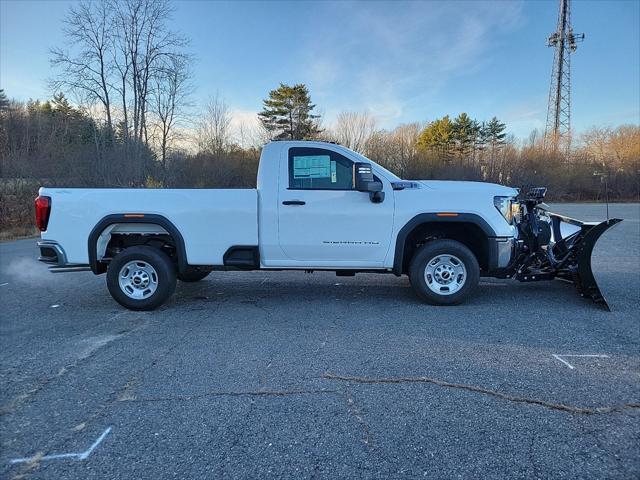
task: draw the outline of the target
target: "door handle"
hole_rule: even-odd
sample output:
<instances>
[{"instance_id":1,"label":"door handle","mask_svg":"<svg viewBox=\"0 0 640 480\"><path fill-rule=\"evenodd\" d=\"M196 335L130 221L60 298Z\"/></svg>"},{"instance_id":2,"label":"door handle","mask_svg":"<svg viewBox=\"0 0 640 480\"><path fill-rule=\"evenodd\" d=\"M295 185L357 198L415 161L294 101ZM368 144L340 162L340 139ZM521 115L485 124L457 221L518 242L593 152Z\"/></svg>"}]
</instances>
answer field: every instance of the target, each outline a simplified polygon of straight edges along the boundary
<instances>
[{"instance_id":1,"label":"door handle","mask_svg":"<svg viewBox=\"0 0 640 480\"><path fill-rule=\"evenodd\" d=\"M305 205L306 203L305 201L295 200L289 200L281 202L284 205Z\"/></svg>"}]
</instances>

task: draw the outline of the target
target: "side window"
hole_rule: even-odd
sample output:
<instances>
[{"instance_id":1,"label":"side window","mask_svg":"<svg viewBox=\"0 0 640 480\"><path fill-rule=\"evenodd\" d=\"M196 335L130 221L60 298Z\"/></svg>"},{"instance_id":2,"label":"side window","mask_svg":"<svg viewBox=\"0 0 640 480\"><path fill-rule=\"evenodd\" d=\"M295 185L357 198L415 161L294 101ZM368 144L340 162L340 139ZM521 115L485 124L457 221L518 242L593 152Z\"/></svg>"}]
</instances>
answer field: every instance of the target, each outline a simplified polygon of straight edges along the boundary
<instances>
[{"instance_id":1,"label":"side window","mask_svg":"<svg viewBox=\"0 0 640 480\"><path fill-rule=\"evenodd\" d=\"M354 162L336 152L320 148L311 148L295 147L289 149L288 159L289 165L289 188L294 189L347 190L353 189L352 167Z\"/></svg>"}]
</instances>

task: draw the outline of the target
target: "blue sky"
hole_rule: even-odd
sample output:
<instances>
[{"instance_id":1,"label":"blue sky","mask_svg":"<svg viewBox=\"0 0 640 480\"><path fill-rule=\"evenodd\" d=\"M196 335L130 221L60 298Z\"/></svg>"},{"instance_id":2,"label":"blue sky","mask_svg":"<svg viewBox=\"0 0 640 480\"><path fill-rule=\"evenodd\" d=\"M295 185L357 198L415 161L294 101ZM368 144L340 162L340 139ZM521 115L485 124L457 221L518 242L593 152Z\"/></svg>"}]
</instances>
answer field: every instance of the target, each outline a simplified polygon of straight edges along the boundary
<instances>
[{"instance_id":1,"label":"blue sky","mask_svg":"<svg viewBox=\"0 0 640 480\"><path fill-rule=\"evenodd\" d=\"M544 128L553 50L545 46L547 37L556 28L557 1L486 1L356 2L221 2L181 0L176 2L172 27L189 37L197 62L195 66L196 102L200 104L218 91L238 118L248 119L261 108L261 100L280 82L308 84L314 102L329 124L339 111L369 111L378 117L381 126L389 128L401 122L424 121L464 111L481 120L496 115L507 123L512 134L525 138L533 128ZM575 31L587 34L573 58L573 126L578 132L594 126L640 123L640 0L603 1L573 1L572 18ZM10 97L21 99L50 97L45 81L51 74L48 59L49 48L63 44L61 20L72 1L0 0L0 85Z\"/></svg>"}]
</instances>

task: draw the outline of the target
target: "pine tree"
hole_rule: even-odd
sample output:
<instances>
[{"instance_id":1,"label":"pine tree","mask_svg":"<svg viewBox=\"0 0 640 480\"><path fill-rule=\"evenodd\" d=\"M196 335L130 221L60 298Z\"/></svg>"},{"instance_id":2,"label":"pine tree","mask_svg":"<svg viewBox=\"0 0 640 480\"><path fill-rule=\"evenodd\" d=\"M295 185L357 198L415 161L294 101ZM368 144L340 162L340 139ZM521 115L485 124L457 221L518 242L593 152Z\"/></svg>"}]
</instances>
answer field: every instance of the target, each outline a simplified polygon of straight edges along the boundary
<instances>
[{"instance_id":1,"label":"pine tree","mask_svg":"<svg viewBox=\"0 0 640 480\"><path fill-rule=\"evenodd\" d=\"M466 113L461 113L454 120L452 127L454 140L459 154L463 155L467 155L472 148L475 139L474 122Z\"/></svg>"},{"instance_id":2,"label":"pine tree","mask_svg":"<svg viewBox=\"0 0 640 480\"><path fill-rule=\"evenodd\" d=\"M474 119L472 122L472 132L473 136L472 151L472 160L476 163L478 151L482 151L484 144L484 122L480 122Z\"/></svg>"},{"instance_id":3,"label":"pine tree","mask_svg":"<svg viewBox=\"0 0 640 480\"><path fill-rule=\"evenodd\" d=\"M423 130L418 138L417 145L420 148L435 151L447 160L451 155L451 148L454 142L454 131L453 124L448 115L440 119L437 119L429 123Z\"/></svg>"},{"instance_id":4,"label":"pine tree","mask_svg":"<svg viewBox=\"0 0 640 480\"><path fill-rule=\"evenodd\" d=\"M495 116L486 124L485 133L486 140L490 147L490 155L487 175L490 180L494 179L494 176L498 159L497 156L497 150L506 143L506 125L499 121Z\"/></svg>"},{"instance_id":5,"label":"pine tree","mask_svg":"<svg viewBox=\"0 0 640 480\"><path fill-rule=\"evenodd\" d=\"M495 116L487 123L486 128L486 135L488 143L494 148L506 143L506 125L498 120Z\"/></svg>"},{"instance_id":6,"label":"pine tree","mask_svg":"<svg viewBox=\"0 0 640 480\"><path fill-rule=\"evenodd\" d=\"M54 111L58 113L60 116L67 117L71 117L75 113L74 109L70 104L64 94L61 92L54 95L51 101L51 105Z\"/></svg>"},{"instance_id":7,"label":"pine tree","mask_svg":"<svg viewBox=\"0 0 640 480\"><path fill-rule=\"evenodd\" d=\"M279 140L283 139L298 140L315 138L321 131L318 126L317 119L321 116L312 114L315 105L311 101L307 87L303 84L297 84L292 87L281 82L278 88L269 92L269 97L263 101L264 105L262 112L258 114L263 125L270 134L272 139Z\"/></svg>"},{"instance_id":8,"label":"pine tree","mask_svg":"<svg viewBox=\"0 0 640 480\"><path fill-rule=\"evenodd\" d=\"M485 121L480 122L476 122L476 144L478 149L482 151L485 147L487 142L487 125Z\"/></svg>"},{"instance_id":9,"label":"pine tree","mask_svg":"<svg viewBox=\"0 0 640 480\"><path fill-rule=\"evenodd\" d=\"M9 109L9 101L7 95L5 94L4 89L0 89L0 111L4 111Z\"/></svg>"}]
</instances>

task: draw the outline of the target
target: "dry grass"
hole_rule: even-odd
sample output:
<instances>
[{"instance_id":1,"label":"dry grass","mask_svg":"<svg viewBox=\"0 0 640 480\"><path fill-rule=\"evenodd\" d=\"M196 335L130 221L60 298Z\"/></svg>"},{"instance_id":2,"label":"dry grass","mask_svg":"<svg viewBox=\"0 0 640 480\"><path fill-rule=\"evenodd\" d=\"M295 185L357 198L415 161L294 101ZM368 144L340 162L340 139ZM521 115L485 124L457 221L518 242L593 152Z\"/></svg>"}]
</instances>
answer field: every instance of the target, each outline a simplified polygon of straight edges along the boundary
<instances>
[{"instance_id":1,"label":"dry grass","mask_svg":"<svg viewBox=\"0 0 640 480\"><path fill-rule=\"evenodd\" d=\"M20 238L27 238L35 236L38 232L34 225L35 221L34 200L37 195L39 184L36 180L17 179L3 179L0 183L0 241L5 241L14 240Z\"/></svg>"},{"instance_id":2,"label":"dry grass","mask_svg":"<svg viewBox=\"0 0 640 480\"><path fill-rule=\"evenodd\" d=\"M32 226L17 226L0 230L0 242L5 242L17 240L22 239L34 238L38 236L40 232L36 228Z\"/></svg>"}]
</instances>

